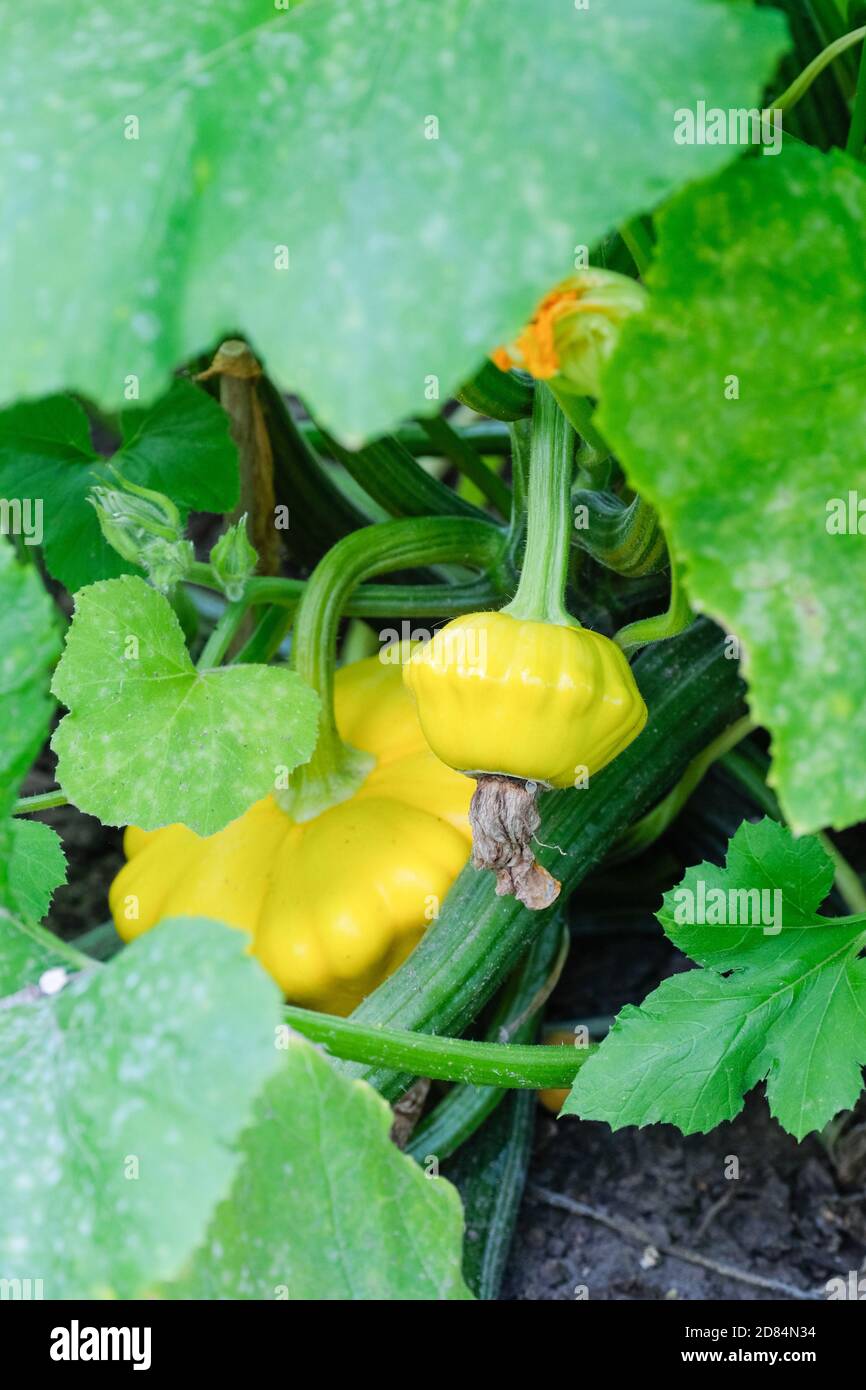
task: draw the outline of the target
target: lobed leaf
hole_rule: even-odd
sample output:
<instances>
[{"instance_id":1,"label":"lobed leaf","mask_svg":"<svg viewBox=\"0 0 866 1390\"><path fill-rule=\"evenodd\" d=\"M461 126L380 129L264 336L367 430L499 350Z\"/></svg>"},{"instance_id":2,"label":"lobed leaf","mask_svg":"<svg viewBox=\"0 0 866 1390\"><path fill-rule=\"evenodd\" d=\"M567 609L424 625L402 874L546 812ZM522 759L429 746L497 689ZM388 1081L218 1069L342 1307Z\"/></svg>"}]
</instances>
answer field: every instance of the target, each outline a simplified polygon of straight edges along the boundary
<instances>
[{"instance_id":1,"label":"lobed leaf","mask_svg":"<svg viewBox=\"0 0 866 1390\"><path fill-rule=\"evenodd\" d=\"M66 395L18 404L0 414L0 495L26 504L39 507L39 537L49 572L72 592L89 582L135 571L105 540L87 496L94 485L111 483L105 460L93 448L87 416L77 401ZM125 411L121 419L125 442L111 460L130 481L166 493L182 507L221 512L230 510L237 501L239 487L236 449L230 438L228 418L216 402L189 382L178 380L150 410Z\"/></svg>"},{"instance_id":2,"label":"lobed leaf","mask_svg":"<svg viewBox=\"0 0 866 1390\"><path fill-rule=\"evenodd\" d=\"M11 911L27 921L40 922L47 912L56 888L66 882L66 859L59 836L52 828L38 821L13 820L8 828L9 844L7 868L8 882L7 894Z\"/></svg>"},{"instance_id":3,"label":"lobed leaf","mask_svg":"<svg viewBox=\"0 0 866 1390\"><path fill-rule=\"evenodd\" d=\"M273 789L278 774L310 759L317 735L318 697L295 673L284 668L244 665L198 671L191 661L178 620L167 600L135 575L88 585L76 595L76 609L52 688L69 710L53 735L52 746L58 757L57 777L73 804L109 825L132 823L148 831L178 821L207 836L225 826Z\"/></svg>"},{"instance_id":4,"label":"lobed leaf","mask_svg":"<svg viewBox=\"0 0 866 1390\"><path fill-rule=\"evenodd\" d=\"M690 869L679 888L666 895L659 919L674 944L707 967L666 979L640 1006L623 1008L609 1036L579 1072L562 1112L608 1121L613 1128L658 1122L673 1123L685 1133L704 1132L740 1113L746 1092L764 1079L771 1113L797 1138L822 1127L841 1110L854 1106L861 1092L866 1054L866 921L858 917L834 920L821 917L818 909L832 882L833 866L817 840L794 840L784 827L766 819L756 826L743 824L732 839L725 869L706 863ZM703 900L707 903L704 922L686 922L684 909ZM740 894L763 891L779 895L766 900L767 910ZM723 895L715 901L724 920L710 923L710 889Z\"/></svg>"},{"instance_id":5,"label":"lobed leaf","mask_svg":"<svg viewBox=\"0 0 866 1390\"><path fill-rule=\"evenodd\" d=\"M35 568L19 563L9 542L0 536L0 818L10 810L21 782L45 736L54 706L49 694L49 673L60 648L60 638L51 603Z\"/></svg>"}]
</instances>

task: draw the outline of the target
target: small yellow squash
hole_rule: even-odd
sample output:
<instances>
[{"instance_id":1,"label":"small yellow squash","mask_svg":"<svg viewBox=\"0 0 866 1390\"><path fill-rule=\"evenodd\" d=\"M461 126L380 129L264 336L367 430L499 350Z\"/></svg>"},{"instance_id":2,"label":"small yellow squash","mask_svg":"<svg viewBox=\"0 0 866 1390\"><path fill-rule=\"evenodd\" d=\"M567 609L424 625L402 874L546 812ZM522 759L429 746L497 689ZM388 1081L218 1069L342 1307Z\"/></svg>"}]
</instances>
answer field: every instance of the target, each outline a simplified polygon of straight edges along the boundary
<instances>
[{"instance_id":1,"label":"small yellow squash","mask_svg":"<svg viewBox=\"0 0 866 1390\"><path fill-rule=\"evenodd\" d=\"M251 932L252 950L292 1003L345 1015L402 962L419 940L469 856L471 841L468 813L472 784L436 758L427 745L412 702L402 684L400 665L372 657L339 670L335 682L335 714L341 738L375 757L375 764L355 794L303 823L294 822L270 795L218 833L204 839L180 824L147 833L130 826L124 839L128 861L110 888L110 905L119 934L128 942L168 916L210 916Z\"/></svg>"},{"instance_id":2,"label":"small yellow squash","mask_svg":"<svg viewBox=\"0 0 866 1390\"><path fill-rule=\"evenodd\" d=\"M641 732L648 714L625 656L608 638L585 628L517 619L506 612L485 612L458 617L438 631L426 644L414 648L404 671L404 681L416 698L421 725L432 751L449 766L471 774L496 774L535 781L546 787L570 788L607 765Z\"/></svg>"}]
</instances>

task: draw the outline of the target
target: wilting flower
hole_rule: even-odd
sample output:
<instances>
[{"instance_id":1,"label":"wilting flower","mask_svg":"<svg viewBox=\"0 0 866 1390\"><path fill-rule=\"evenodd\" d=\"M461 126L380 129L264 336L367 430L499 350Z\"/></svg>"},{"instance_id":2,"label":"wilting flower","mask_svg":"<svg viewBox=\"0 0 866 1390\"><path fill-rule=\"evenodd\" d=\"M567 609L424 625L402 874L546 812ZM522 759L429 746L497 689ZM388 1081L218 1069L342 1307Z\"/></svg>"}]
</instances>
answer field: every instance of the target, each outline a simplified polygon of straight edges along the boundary
<instances>
[{"instance_id":1,"label":"wilting flower","mask_svg":"<svg viewBox=\"0 0 866 1390\"><path fill-rule=\"evenodd\" d=\"M500 369L521 368L537 379L559 381L580 395L599 396L602 371L616 346L622 325L628 317L644 308L647 292L633 279L607 270L588 268L572 275L543 298L529 323L511 344L495 349L490 357Z\"/></svg>"}]
</instances>

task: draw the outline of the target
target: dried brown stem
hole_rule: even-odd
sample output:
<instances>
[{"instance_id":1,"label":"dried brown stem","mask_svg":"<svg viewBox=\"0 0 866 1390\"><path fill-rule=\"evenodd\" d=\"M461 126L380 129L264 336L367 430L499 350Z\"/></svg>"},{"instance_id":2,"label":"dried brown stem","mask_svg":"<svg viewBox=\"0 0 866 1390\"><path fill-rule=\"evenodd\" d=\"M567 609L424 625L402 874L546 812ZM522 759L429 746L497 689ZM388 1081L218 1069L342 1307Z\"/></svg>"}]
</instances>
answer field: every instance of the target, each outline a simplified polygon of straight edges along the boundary
<instances>
[{"instance_id":1,"label":"dried brown stem","mask_svg":"<svg viewBox=\"0 0 866 1390\"><path fill-rule=\"evenodd\" d=\"M533 911L549 907L559 895L561 885L534 857L531 844L540 822L536 801L539 784L508 777L484 774L478 777L470 808L470 817L473 833L472 863L475 868L493 870L497 875L496 893L501 896L512 895Z\"/></svg>"},{"instance_id":2,"label":"dried brown stem","mask_svg":"<svg viewBox=\"0 0 866 1390\"><path fill-rule=\"evenodd\" d=\"M236 522L246 513L248 537L259 555L258 574L274 576L280 573L280 547L274 523L275 500L273 455L256 384L262 373L260 364L246 343L240 340L229 339L220 346L209 368L199 376L200 381L219 375L220 401L230 420L231 435L239 454L241 488L239 504L229 521Z\"/></svg>"}]
</instances>

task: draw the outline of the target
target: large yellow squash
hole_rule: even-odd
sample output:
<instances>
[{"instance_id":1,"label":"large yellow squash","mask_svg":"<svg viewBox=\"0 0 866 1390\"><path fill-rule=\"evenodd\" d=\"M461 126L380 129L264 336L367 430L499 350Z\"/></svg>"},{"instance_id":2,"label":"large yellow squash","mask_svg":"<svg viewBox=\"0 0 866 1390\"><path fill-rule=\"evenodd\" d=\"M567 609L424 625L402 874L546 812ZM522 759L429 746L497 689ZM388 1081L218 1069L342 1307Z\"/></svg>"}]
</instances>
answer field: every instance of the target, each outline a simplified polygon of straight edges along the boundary
<instances>
[{"instance_id":1,"label":"large yellow squash","mask_svg":"<svg viewBox=\"0 0 866 1390\"><path fill-rule=\"evenodd\" d=\"M216 918L252 933L252 950L293 1003L346 1015L411 952L468 858L472 839L467 814L473 783L438 760L427 746L398 664L383 664L376 656L341 669L335 677L335 710L339 733L346 742L375 756L375 765L355 795L302 824L291 820L270 795L214 836L203 838L179 824L148 833L130 826L124 839L128 862L111 885L110 906L119 933L128 942L166 917L198 915Z\"/></svg>"}]
</instances>

